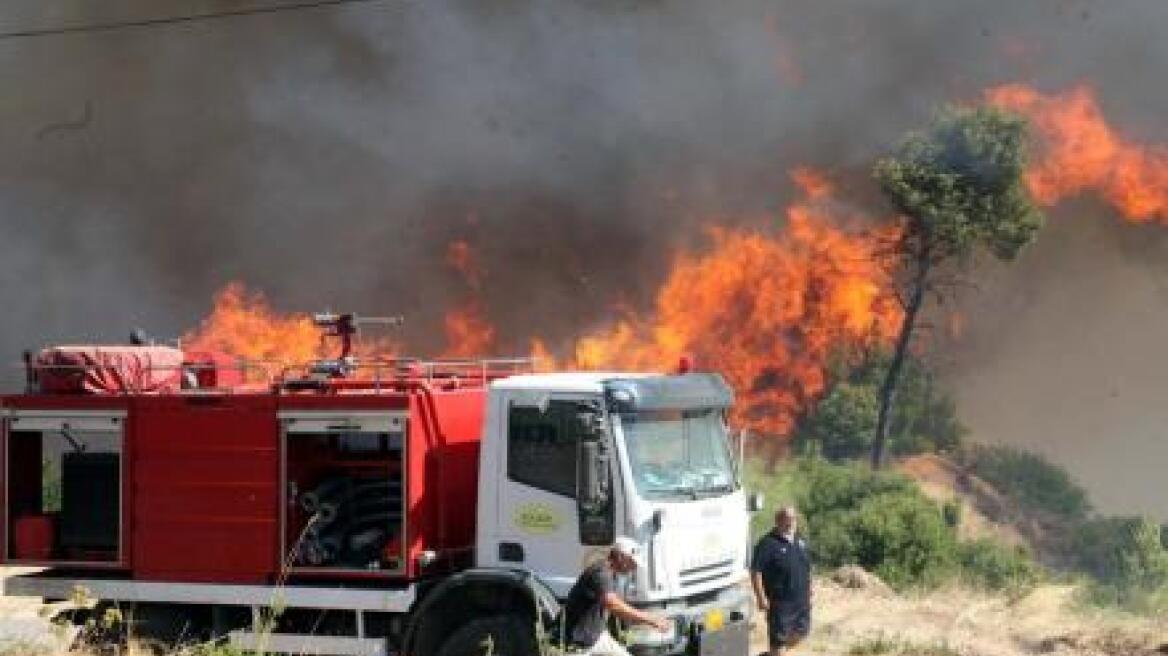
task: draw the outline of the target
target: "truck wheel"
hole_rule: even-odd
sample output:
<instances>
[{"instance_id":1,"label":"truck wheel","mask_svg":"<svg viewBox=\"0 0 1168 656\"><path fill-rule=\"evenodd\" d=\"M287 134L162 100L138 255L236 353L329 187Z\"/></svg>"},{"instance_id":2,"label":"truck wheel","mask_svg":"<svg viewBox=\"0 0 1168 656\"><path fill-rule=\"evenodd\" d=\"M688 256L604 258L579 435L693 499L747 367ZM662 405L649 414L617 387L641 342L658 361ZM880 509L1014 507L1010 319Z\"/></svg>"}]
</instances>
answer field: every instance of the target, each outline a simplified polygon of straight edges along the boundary
<instances>
[{"instance_id":1,"label":"truck wheel","mask_svg":"<svg viewBox=\"0 0 1168 656\"><path fill-rule=\"evenodd\" d=\"M473 620L455 631L439 648L436 656L537 656L538 650L534 634L534 627L528 626L519 617L508 615L498 615Z\"/></svg>"}]
</instances>

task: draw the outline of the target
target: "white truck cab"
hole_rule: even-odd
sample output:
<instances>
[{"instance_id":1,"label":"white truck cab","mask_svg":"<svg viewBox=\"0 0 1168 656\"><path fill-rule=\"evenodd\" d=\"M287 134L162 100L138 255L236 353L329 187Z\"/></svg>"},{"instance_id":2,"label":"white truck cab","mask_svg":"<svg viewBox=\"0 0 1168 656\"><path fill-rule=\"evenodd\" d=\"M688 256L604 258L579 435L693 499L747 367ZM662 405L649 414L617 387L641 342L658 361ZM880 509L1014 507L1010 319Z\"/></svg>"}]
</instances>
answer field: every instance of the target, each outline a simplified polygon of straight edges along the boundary
<instances>
[{"instance_id":1,"label":"white truck cab","mask_svg":"<svg viewBox=\"0 0 1168 656\"><path fill-rule=\"evenodd\" d=\"M630 603L673 618L675 630L670 636L637 627L624 633L633 652L663 654L694 652L744 655L752 603L742 584L747 576L749 541L748 504L724 418L733 396L721 377L711 374L664 375L607 373L559 373L508 377L491 383L481 455L476 566L531 571L562 600L583 568L604 555L616 536L629 536L640 544L646 564L624 583L624 596Z\"/></svg>"}]
</instances>

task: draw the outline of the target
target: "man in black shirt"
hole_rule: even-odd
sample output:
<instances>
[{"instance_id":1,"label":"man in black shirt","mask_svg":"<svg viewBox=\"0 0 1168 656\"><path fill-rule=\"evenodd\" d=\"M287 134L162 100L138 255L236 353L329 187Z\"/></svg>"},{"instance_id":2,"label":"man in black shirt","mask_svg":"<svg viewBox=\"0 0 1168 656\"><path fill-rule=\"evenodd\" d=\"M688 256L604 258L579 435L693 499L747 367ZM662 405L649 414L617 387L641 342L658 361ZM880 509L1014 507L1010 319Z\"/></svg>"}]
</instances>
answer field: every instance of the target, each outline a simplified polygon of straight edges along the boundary
<instances>
[{"instance_id":1,"label":"man in black shirt","mask_svg":"<svg viewBox=\"0 0 1168 656\"><path fill-rule=\"evenodd\" d=\"M585 650L590 654L598 656L629 656L628 651L606 630L610 612L626 622L650 625L663 632L670 630L670 621L650 615L631 606L615 592L616 575L633 573L643 564L637 543L628 537L618 537L605 559L586 568L570 590L563 612L564 639L569 647Z\"/></svg>"},{"instance_id":2,"label":"man in black shirt","mask_svg":"<svg viewBox=\"0 0 1168 656\"><path fill-rule=\"evenodd\" d=\"M753 587L759 608L767 615L770 656L779 656L803 640L809 634L811 621L811 572L810 557L805 542L796 536L797 521L795 508L787 505L776 512L774 529L762 538L755 547L751 566Z\"/></svg>"}]
</instances>

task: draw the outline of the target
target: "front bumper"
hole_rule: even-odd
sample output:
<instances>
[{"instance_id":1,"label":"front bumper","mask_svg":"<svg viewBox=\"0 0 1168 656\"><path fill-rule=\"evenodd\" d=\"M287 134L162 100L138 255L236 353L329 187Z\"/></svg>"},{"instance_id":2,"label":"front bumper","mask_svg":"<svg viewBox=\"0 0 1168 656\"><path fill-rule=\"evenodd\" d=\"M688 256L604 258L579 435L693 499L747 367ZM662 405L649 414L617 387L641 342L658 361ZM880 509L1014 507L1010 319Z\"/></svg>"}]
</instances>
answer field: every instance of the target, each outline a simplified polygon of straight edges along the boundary
<instances>
[{"instance_id":1,"label":"front bumper","mask_svg":"<svg viewBox=\"0 0 1168 656\"><path fill-rule=\"evenodd\" d=\"M749 619L743 618L738 621L728 624L718 631L705 631L695 634L690 640L685 653L690 656L747 656L749 652L750 627Z\"/></svg>"},{"instance_id":2,"label":"front bumper","mask_svg":"<svg viewBox=\"0 0 1168 656\"><path fill-rule=\"evenodd\" d=\"M650 629L640 627L626 633L626 645L634 656L747 656L749 649L749 636L753 606L750 595L742 588L735 586L722 591L715 600L695 605L669 604L662 608L645 608L656 614L664 614L673 620L675 631L673 635L664 636Z\"/></svg>"}]
</instances>

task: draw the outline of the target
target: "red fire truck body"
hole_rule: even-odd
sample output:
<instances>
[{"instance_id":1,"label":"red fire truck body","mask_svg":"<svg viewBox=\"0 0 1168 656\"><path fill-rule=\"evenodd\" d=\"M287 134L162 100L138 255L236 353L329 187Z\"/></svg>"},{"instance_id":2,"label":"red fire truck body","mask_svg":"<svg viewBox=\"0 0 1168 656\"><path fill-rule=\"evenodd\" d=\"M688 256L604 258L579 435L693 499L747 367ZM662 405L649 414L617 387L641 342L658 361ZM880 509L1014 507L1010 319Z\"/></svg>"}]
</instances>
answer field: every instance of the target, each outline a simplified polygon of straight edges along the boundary
<instances>
[{"instance_id":1,"label":"red fire truck body","mask_svg":"<svg viewBox=\"0 0 1168 656\"><path fill-rule=\"evenodd\" d=\"M280 510L288 501L281 488L281 420L333 414L339 422L362 413L398 413L409 427L401 462L341 462L339 466L366 469L384 464L386 473L403 473L405 514L400 570L323 572L330 578L414 579L420 576L419 555L429 549L441 558L427 567L428 574L469 566L474 537L477 460L485 391L481 384L460 380L458 384L436 385L421 380L345 394L220 393L191 395L121 396L20 395L3 397L0 404L15 417L27 417L29 412L66 417L105 416L120 420L124 445L120 491L120 548L114 559L41 559L5 550L5 561L12 564L67 566L75 569L118 570L135 579L177 582L272 583L285 576L280 557L298 536L281 534ZM3 455L10 490L25 489L20 477L35 474L34 491L39 491L42 453L15 440L5 440ZM306 465L327 468L338 465L335 460L319 460ZM3 523L3 544L11 544L7 534L13 521ZM306 571L295 577L322 577L322 572ZM5 509L21 507L5 502Z\"/></svg>"},{"instance_id":2,"label":"red fire truck body","mask_svg":"<svg viewBox=\"0 0 1168 656\"><path fill-rule=\"evenodd\" d=\"M198 615L209 636L228 636L239 647L271 651L429 656L479 656L486 637L523 656L535 650L536 626L552 627L566 590L584 562L623 533L644 543L649 563L630 581L629 600L676 618L673 633L633 639L638 653L743 656L749 603L740 586L745 576L747 505L726 440L724 413L732 397L721 379L713 375L575 374L530 375L520 360L433 362L394 360L360 363L348 356L257 380L213 358L145 347L51 349L28 361L27 391L0 397L0 490L2 563L46 568L42 573L8 578L4 593L65 599L78 588L104 602L134 605L144 623L165 629ZM349 613L348 625L319 634L319 617L300 628L261 629L270 608ZM691 471L675 472L660 459L703 452ZM295 625L295 611L280 620Z\"/></svg>"}]
</instances>

